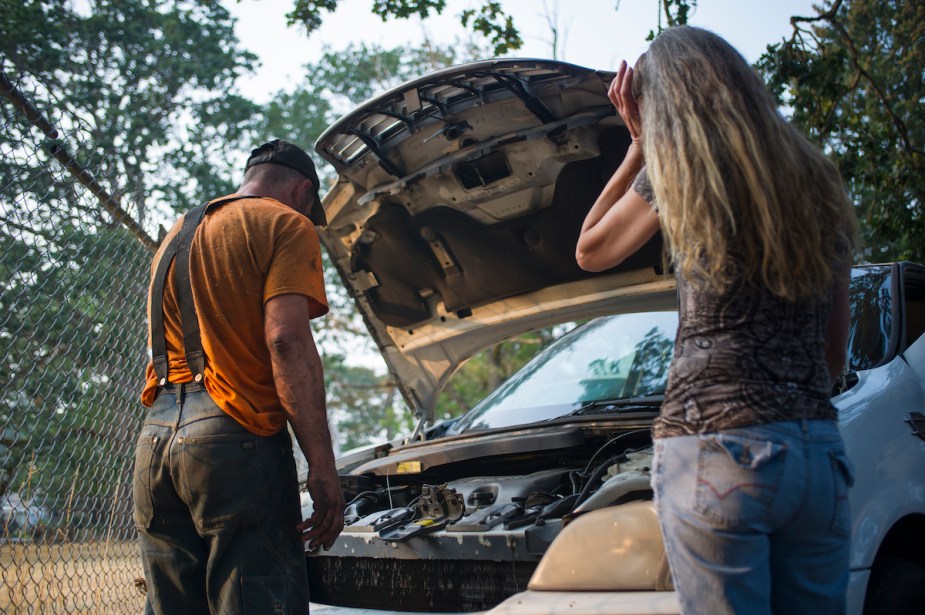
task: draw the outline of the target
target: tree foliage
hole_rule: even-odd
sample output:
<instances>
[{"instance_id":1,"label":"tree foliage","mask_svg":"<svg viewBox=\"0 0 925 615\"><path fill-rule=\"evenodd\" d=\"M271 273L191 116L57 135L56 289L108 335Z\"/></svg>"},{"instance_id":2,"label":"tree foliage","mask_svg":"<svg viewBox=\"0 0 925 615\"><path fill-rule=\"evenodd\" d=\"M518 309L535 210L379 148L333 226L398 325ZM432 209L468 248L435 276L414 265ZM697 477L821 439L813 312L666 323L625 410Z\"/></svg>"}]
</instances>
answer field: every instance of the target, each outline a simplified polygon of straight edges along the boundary
<instances>
[{"instance_id":1,"label":"tree foliage","mask_svg":"<svg viewBox=\"0 0 925 615\"><path fill-rule=\"evenodd\" d=\"M558 326L528 333L496 345L477 354L468 360L452 377L438 398L435 414L437 418L447 419L460 416L473 407L489 393L497 388L522 367L540 351L562 333L566 327Z\"/></svg>"},{"instance_id":2,"label":"tree foliage","mask_svg":"<svg viewBox=\"0 0 925 615\"><path fill-rule=\"evenodd\" d=\"M234 93L234 82L257 58L237 47L233 21L227 10L217 1L171 0L140 1L94 0L79 10L74 3L61 0L0 0L0 63L10 78L42 85L34 91L34 104L51 115L52 122L67 132L80 131L93 137L80 142L74 153L77 160L94 167L98 179L144 222L150 219L151 202L168 202L180 211L210 194L227 193L230 183L227 163L222 165L221 152L244 139L257 106Z\"/></svg>"},{"instance_id":3,"label":"tree foliage","mask_svg":"<svg viewBox=\"0 0 925 615\"><path fill-rule=\"evenodd\" d=\"M394 382L388 375L379 374L369 368L349 363L343 354L328 353L325 358L325 381L327 398L333 421L340 436L340 446L343 451L374 442L388 441L409 433L413 427L411 415L404 406Z\"/></svg>"},{"instance_id":4,"label":"tree foliage","mask_svg":"<svg viewBox=\"0 0 925 615\"><path fill-rule=\"evenodd\" d=\"M129 464L134 430L130 428L137 420L138 368L144 360L144 337L141 325L145 305L137 305L137 297L144 295L148 254L138 242L122 229L103 226L89 230L85 214L50 216L47 210L33 214L54 219L54 227L33 234L6 224L0 239L0 275L6 282L0 294L0 353L4 383L0 395L0 424L3 428L0 444L0 496L11 491L28 492L56 501L59 508L69 492L76 496L75 509L92 516L91 523L101 523L109 509L112 489L126 489L125 476L119 472Z\"/></svg>"},{"instance_id":5,"label":"tree foliage","mask_svg":"<svg viewBox=\"0 0 925 615\"><path fill-rule=\"evenodd\" d=\"M670 27L687 24L692 13L697 8L697 0L657 0L659 6L657 30L649 30L646 40L651 41L666 27ZM664 27L662 21L663 15L666 23Z\"/></svg>"},{"instance_id":6,"label":"tree foliage","mask_svg":"<svg viewBox=\"0 0 925 615\"><path fill-rule=\"evenodd\" d=\"M334 106L345 112L363 101L398 85L405 81L464 60L474 58L480 49L462 46L462 53L449 46L441 47L426 41L419 47L400 46L389 49L377 44L351 43L339 50L327 48L318 62L309 67L316 83L330 96Z\"/></svg>"},{"instance_id":7,"label":"tree foliage","mask_svg":"<svg viewBox=\"0 0 925 615\"><path fill-rule=\"evenodd\" d=\"M505 14L499 1L493 0L482 0L476 9L465 9L459 16L461 22L464 26L482 34L490 40L495 54L501 55L520 48L523 43L518 30L514 25L511 17ZM413 17L425 18L433 14L441 14L446 7L446 0L373 0L371 11L385 21L391 18L406 19ZM310 34L319 28L323 20L322 13L336 11L338 0L295 0L293 10L286 15L290 25L299 24Z\"/></svg>"},{"instance_id":8,"label":"tree foliage","mask_svg":"<svg viewBox=\"0 0 925 615\"><path fill-rule=\"evenodd\" d=\"M816 16L792 18L793 36L770 47L757 64L781 104L789 108L794 122L825 150L838 166L858 209L863 242L861 255L872 261L903 259L925 260L925 210L925 105L925 3L906 0L838 0L823 7Z\"/></svg>"},{"instance_id":9,"label":"tree foliage","mask_svg":"<svg viewBox=\"0 0 925 615\"><path fill-rule=\"evenodd\" d=\"M504 14L499 2L493 1L486 1L477 9L467 9L460 14L461 22L465 27L471 27L475 31L485 35L490 41L493 46L493 51L497 56L520 48L523 43L518 31L514 25L511 17Z\"/></svg>"}]
</instances>

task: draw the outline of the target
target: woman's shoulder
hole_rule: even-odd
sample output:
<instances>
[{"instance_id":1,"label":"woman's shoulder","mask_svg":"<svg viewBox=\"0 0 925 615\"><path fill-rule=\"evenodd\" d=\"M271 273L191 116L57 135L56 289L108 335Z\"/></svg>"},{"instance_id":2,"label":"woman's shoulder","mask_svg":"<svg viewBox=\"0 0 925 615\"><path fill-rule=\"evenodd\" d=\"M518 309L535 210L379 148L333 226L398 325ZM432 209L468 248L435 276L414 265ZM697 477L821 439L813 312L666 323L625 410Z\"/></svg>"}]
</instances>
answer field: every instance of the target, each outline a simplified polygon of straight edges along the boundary
<instances>
[{"instance_id":1,"label":"woman's shoulder","mask_svg":"<svg viewBox=\"0 0 925 615\"><path fill-rule=\"evenodd\" d=\"M658 209L654 190L648 176L647 167L643 166L631 184L632 188L656 210Z\"/></svg>"}]
</instances>

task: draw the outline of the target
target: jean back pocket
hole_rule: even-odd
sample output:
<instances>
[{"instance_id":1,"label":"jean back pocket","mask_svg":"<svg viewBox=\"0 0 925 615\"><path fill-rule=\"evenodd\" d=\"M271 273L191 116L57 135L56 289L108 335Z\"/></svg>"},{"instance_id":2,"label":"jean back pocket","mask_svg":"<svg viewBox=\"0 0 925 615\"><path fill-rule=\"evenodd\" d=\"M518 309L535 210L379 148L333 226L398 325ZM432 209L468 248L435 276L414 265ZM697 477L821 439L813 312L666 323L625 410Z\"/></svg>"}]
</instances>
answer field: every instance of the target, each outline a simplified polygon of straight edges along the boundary
<instances>
[{"instance_id":1,"label":"jean back pocket","mask_svg":"<svg viewBox=\"0 0 925 615\"><path fill-rule=\"evenodd\" d=\"M156 457L163 438L160 434L155 433L150 429L143 429L137 441L133 479L133 518L136 528L143 529L149 529L154 514L153 485Z\"/></svg>"},{"instance_id":2,"label":"jean back pocket","mask_svg":"<svg viewBox=\"0 0 925 615\"><path fill-rule=\"evenodd\" d=\"M699 513L710 520L728 527L746 525L767 519L771 507L777 495L784 472L787 445L737 434L719 433L701 438L694 508Z\"/></svg>"}]
</instances>

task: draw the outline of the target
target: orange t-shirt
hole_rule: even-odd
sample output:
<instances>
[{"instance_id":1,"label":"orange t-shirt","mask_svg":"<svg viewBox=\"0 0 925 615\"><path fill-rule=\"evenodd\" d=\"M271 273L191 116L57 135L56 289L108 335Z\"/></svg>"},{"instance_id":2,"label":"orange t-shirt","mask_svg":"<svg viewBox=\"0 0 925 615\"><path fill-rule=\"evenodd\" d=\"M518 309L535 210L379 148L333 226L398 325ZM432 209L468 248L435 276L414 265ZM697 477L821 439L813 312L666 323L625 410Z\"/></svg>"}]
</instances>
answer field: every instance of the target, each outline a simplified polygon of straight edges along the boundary
<instances>
[{"instance_id":1,"label":"orange t-shirt","mask_svg":"<svg viewBox=\"0 0 925 615\"><path fill-rule=\"evenodd\" d=\"M322 316L328 311L323 279L319 239L309 219L271 198L247 198L222 205L208 212L195 233L190 251L190 277L205 356L204 385L211 397L220 408L254 434L266 436L275 434L285 426L286 418L274 384L271 360L264 333L264 305L270 298L285 294L301 294L309 298L310 317ZM181 323L171 264L164 293L164 324L169 366L169 381L173 383L191 382L194 378L185 361ZM142 393L142 403L150 407L156 395L157 381L152 361L146 368L146 384ZM152 276L167 244L182 226L182 217L163 241L152 266Z\"/></svg>"}]
</instances>

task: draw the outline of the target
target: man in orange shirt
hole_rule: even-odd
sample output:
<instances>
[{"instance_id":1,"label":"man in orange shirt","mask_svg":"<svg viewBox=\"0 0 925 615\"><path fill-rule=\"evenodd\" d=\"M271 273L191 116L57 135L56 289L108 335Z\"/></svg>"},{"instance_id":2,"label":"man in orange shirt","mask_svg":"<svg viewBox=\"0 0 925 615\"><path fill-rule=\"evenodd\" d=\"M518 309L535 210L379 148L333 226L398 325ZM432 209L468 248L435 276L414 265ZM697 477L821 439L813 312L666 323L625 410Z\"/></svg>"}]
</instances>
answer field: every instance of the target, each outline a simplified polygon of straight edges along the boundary
<instances>
[{"instance_id":1,"label":"man in orange shirt","mask_svg":"<svg viewBox=\"0 0 925 615\"><path fill-rule=\"evenodd\" d=\"M146 613L305 613L309 604L304 546L329 548L343 528L344 502L338 479L327 422L322 367L308 321L327 312L319 242L313 224L324 224L314 164L306 153L290 143L276 139L254 150L247 163L243 183L237 193L191 210L168 233L153 261L149 306L151 357L141 401L149 408L137 445L134 481L134 519L139 534L148 592ZM308 489L315 505L311 518L303 522L287 420L309 462Z\"/></svg>"}]
</instances>

